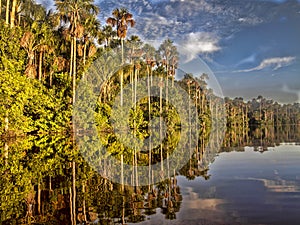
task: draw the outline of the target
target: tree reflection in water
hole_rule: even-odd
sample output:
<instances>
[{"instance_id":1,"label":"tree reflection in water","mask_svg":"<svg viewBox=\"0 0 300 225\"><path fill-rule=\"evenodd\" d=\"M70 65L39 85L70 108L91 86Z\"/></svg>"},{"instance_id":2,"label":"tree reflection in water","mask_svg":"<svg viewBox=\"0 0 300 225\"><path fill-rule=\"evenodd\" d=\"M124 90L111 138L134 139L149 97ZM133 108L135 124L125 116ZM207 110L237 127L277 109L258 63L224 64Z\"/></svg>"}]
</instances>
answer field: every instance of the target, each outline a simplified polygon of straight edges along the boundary
<instances>
[{"instance_id":1,"label":"tree reflection in water","mask_svg":"<svg viewBox=\"0 0 300 225\"><path fill-rule=\"evenodd\" d=\"M22 140L16 139L1 141L1 209L1 218L2 224L20 223L25 224L35 223L44 224L74 224L82 223L115 224L137 223L145 220L158 212L158 208L168 221L176 218L176 213L180 211L182 196L177 181L177 176L181 175L189 179L194 179L201 176L206 180L210 178L209 173L209 164L213 162L215 157L218 153L232 151L243 151L245 146L254 146L256 151L262 152L283 142L294 142L299 143L300 137L299 129L295 126L283 126L275 128L267 127L260 129L250 129L246 135L242 132L243 137L238 133L227 132L223 147L215 151L216 148L206 148L208 142L204 137L200 138L196 149L190 149L191 159L178 171L164 171L169 174L170 178L156 184L150 184L146 186L122 186L102 177L90 168L73 145L72 138L59 137L55 136L41 137L29 136ZM106 164L107 171L113 165Z\"/></svg>"}]
</instances>

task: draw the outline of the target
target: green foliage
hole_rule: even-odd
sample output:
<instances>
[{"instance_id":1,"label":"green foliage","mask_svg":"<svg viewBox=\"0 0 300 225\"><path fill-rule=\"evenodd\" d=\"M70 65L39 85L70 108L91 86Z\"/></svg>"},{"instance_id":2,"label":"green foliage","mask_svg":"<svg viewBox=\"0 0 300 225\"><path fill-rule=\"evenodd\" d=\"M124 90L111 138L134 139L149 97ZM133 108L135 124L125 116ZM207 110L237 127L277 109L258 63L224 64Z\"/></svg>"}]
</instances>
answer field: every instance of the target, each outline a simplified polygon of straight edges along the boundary
<instances>
[{"instance_id":1,"label":"green foliage","mask_svg":"<svg viewBox=\"0 0 300 225\"><path fill-rule=\"evenodd\" d=\"M26 52L22 49L20 47L20 40L23 34L23 32L21 28L10 29L8 26L6 26L4 21L0 20L0 71L5 71L12 74L17 73L22 73L25 69Z\"/></svg>"},{"instance_id":2,"label":"green foliage","mask_svg":"<svg viewBox=\"0 0 300 225\"><path fill-rule=\"evenodd\" d=\"M65 130L68 125L68 121L70 117L70 110L65 107L65 103L63 98L57 98L57 95L54 90L48 90L42 85L38 81L29 79L17 73L11 73L3 71L0 71L0 82L1 86L0 93L1 91L0 100L0 116L1 120L0 125L0 133L4 133L6 123L4 118L8 118L8 133L17 135L22 133L43 132L56 132Z\"/></svg>"}]
</instances>

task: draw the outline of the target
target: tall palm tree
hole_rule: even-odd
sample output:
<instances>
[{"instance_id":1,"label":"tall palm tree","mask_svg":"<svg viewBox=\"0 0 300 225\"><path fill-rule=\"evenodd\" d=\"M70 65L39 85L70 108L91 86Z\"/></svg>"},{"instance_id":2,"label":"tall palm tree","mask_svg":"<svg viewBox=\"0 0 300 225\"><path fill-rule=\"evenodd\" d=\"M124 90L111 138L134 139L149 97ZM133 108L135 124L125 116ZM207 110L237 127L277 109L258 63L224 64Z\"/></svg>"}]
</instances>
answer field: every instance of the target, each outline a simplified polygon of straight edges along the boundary
<instances>
[{"instance_id":1,"label":"tall palm tree","mask_svg":"<svg viewBox=\"0 0 300 225\"><path fill-rule=\"evenodd\" d=\"M21 25L24 27L30 27L33 22L45 22L45 20L47 13L46 9L41 5L40 4L36 4L34 0L13 0L13 4L12 11L10 15L10 24L12 28L16 25L20 26Z\"/></svg>"},{"instance_id":2,"label":"tall palm tree","mask_svg":"<svg viewBox=\"0 0 300 225\"><path fill-rule=\"evenodd\" d=\"M98 19L93 15L90 15L85 19L84 24L84 30L83 41L84 45L83 56L83 64L86 65L87 53L87 49L89 45L90 42L100 35L100 23ZM90 54L88 54L88 56L92 56L91 51L94 45L90 45L90 49L89 50Z\"/></svg>"},{"instance_id":3,"label":"tall palm tree","mask_svg":"<svg viewBox=\"0 0 300 225\"><path fill-rule=\"evenodd\" d=\"M55 48L55 38L50 27L45 23L42 23L40 26L40 33L38 37L39 39L39 46L37 50L38 50L39 54L38 74L38 78L40 82L42 79L43 58L44 55L53 53Z\"/></svg>"},{"instance_id":4,"label":"tall palm tree","mask_svg":"<svg viewBox=\"0 0 300 225\"><path fill-rule=\"evenodd\" d=\"M179 58L179 54L177 50L176 46L172 46L171 49L170 66L170 74L172 77L172 87L174 87L175 70L177 69L178 65Z\"/></svg>"},{"instance_id":5,"label":"tall palm tree","mask_svg":"<svg viewBox=\"0 0 300 225\"><path fill-rule=\"evenodd\" d=\"M113 17L109 17L106 22L113 27L116 27L117 31L117 35L121 42L121 48L122 64L124 64L124 41L127 35L128 26L129 24L132 28L135 24L135 21L132 14L128 12L129 11L125 8L118 9L117 7L112 13ZM123 104L123 73L121 70L120 76L121 96L121 107Z\"/></svg>"},{"instance_id":6,"label":"tall palm tree","mask_svg":"<svg viewBox=\"0 0 300 225\"><path fill-rule=\"evenodd\" d=\"M174 76L175 74L175 67L177 67L178 55L177 49L176 48L173 44L173 43L174 42L169 39L167 39L160 45L159 50L158 50L161 55L162 58L162 62L165 68L166 76L166 101L168 101L168 83L169 77L174 71Z\"/></svg>"},{"instance_id":7,"label":"tall palm tree","mask_svg":"<svg viewBox=\"0 0 300 225\"><path fill-rule=\"evenodd\" d=\"M103 27L98 40L99 44L103 44L104 42L104 47L107 48L112 46L111 42L113 39L113 38L117 36L117 34L112 28L112 26L108 25L107 25Z\"/></svg>"},{"instance_id":8,"label":"tall palm tree","mask_svg":"<svg viewBox=\"0 0 300 225\"><path fill-rule=\"evenodd\" d=\"M73 98L73 103L75 103L76 82L77 64L76 59L77 61L77 38L83 37L84 30L83 23L84 19L89 15L98 15L99 9L93 4L93 0L55 0L55 6L57 7L58 13L60 20L61 25L64 26L69 25L68 27L71 38L70 67L70 76L72 76Z\"/></svg>"},{"instance_id":9,"label":"tall palm tree","mask_svg":"<svg viewBox=\"0 0 300 225\"><path fill-rule=\"evenodd\" d=\"M143 52L145 53L144 58L145 62L146 60L147 68L147 77L148 95L148 119L150 123L151 117L151 92L150 83L152 86L152 74L153 72L152 67L154 66L155 62L155 53L156 51L154 47L149 44L145 44L143 47Z\"/></svg>"}]
</instances>

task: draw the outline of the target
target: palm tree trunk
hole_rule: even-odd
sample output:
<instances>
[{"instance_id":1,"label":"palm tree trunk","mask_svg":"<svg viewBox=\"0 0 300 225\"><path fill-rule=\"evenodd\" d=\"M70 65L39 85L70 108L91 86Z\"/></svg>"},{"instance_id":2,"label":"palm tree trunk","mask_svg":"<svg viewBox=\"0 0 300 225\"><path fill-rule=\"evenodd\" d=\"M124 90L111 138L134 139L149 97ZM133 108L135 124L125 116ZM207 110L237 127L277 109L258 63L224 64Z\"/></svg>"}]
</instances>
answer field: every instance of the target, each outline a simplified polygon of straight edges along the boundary
<instances>
[{"instance_id":1,"label":"palm tree trunk","mask_svg":"<svg viewBox=\"0 0 300 225\"><path fill-rule=\"evenodd\" d=\"M123 152L121 155L121 183L122 193L124 190L124 169L123 166L124 168L123 159Z\"/></svg>"},{"instance_id":2,"label":"palm tree trunk","mask_svg":"<svg viewBox=\"0 0 300 225\"><path fill-rule=\"evenodd\" d=\"M172 65L172 89L174 86L175 72L175 67L176 66Z\"/></svg>"},{"instance_id":3,"label":"palm tree trunk","mask_svg":"<svg viewBox=\"0 0 300 225\"><path fill-rule=\"evenodd\" d=\"M83 58L83 64L86 65L86 54L87 48L87 44L85 41L84 45L84 49Z\"/></svg>"},{"instance_id":4,"label":"palm tree trunk","mask_svg":"<svg viewBox=\"0 0 300 225\"><path fill-rule=\"evenodd\" d=\"M5 133L8 132L9 125L8 112L6 112L6 115L4 121L5 121L4 124L5 122L4 129Z\"/></svg>"},{"instance_id":5,"label":"palm tree trunk","mask_svg":"<svg viewBox=\"0 0 300 225\"><path fill-rule=\"evenodd\" d=\"M150 83L150 79L149 66L147 66L148 80L147 78L148 92L148 119L149 119L148 123L150 123L151 117L151 99L150 101L151 97Z\"/></svg>"},{"instance_id":6,"label":"palm tree trunk","mask_svg":"<svg viewBox=\"0 0 300 225\"><path fill-rule=\"evenodd\" d=\"M121 92L120 94L121 100L119 101L121 101L120 105L123 106L123 68L121 68L120 83ZM124 41L125 40L121 39L121 49L122 53L121 51L122 56L121 54L122 60L122 65L123 67L124 59Z\"/></svg>"},{"instance_id":7,"label":"palm tree trunk","mask_svg":"<svg viewBox=\"0 0 300 225\"><path fill-rule=\"evenodd\" d=\"M9 164L8 163L9 151L8 152L9 147L7 143L5 141L4 148L4 153L5 165Z\"/></svg>"},{"instance_id":8,"label":"palm tree trunk","mask_svg":"<svg viewBox=\"0 0 300 225\"><path fill-rule=\"evenodd\" d=\"M21 10L22 3L23 2L19 3L17 12L18 16L18 26L20 26L21 20L21 12L20 14Z\"/></svg>"},{"instance_id":9,"label":"palm tree trunk","mask_svg":"<svg viewBox=\"0 0 300 225\"><path fill-rule=\"evenodd\" d=\"M161 160L160 158L161 162L161 170L163 173L163 156L162 137L163 133L162 135L162 96L163 92L162 94L163 82L163 77L161 77L160 88L160 129L159 127L160 131L160 154Z\"/></svg>"},{"instance_id":10,"label":"palm tree trunk","mask_svg":"<svg viewBox=\"0 0 300 225\"><path fill-rule=\"evenodd\" d=\"M74 224L76 224L76 166L75 161L73 161L72 170L72 176L73 180L72 178L73 188L73 216Z\"/></svg>"},{"instance_id":11,"label":"palm tree trunk","mask_svg":"<svg viewBox=\"0 0 300 225\"><path fill-rule=\"evenodd\" d=\"M132 63L133 68L132 66L133 69L134 70L130 71L130 83L133 84L134 82L134 78L135 68L133 64ZM131 91L132 95L132 105L134 102L134 85L131 85L132 87Z\"/></svg>"},{"instance_id":12,"label":"palm tree trunk","mask_svg":"<svg viewBox=\"0 0 300 225\"><path fill-rule=\"evenodd\" d=\"M12 5L11 17L11 21L9 22L11 22L10 26L12 29L15 25L15 20L16 12L17 0L13 0Z\"/></svg>"},{"instance_id":13,"label":"palm tree trunk","mask_svg":"<svg viewBox=\"0 0 300 225\"><path fill-rule=\"evenodd\" d=\"M39 181L38 186L38 194L37 192L38 195L37 197L38 201L37 199L38 203L38 214L41 214L41 185Z\"/></svg>"},{"instance_id":14,"label":"palm tree trunk","mask_svg":"<svg viewBox=\"0 0 300 225\"><path fill-rule=\"evenodd\" d=\"M41 81L42 75L42 65L43 53L42 50L39 54L39 68L38 77L39 81Z\"/></svg>"},{"instance_id":15,"label":"palm tree trunk","mask_svg":"<svg viewBox=\"0 0 300 225\"><path fill-rule=\"evenodd\" d=\"M149 141L149 156L147 157L149 157L148 161L149 159L149 165L148 169L149 167L148 176L148 191L150 192L151 176L151 169L152 157L151 150L152 148L151 143L152 145L151 140L152 142L151 137L151 136L150 134Z\"/></svg>"},{"instance_id":16,"label":"palm tree trunk","mask_svg":"<svg viewBox=\"0 0 300 225\"><path fill-rule=\"evenodd\" d=\"M70 185L69 189L70 195L69 202L70 200L70 210L71 224L74 225L77 223L74 223L73 208L73 204L72 200L73 202L72 193L72 189Z\"/></svg>"},{"instance_id":17,"label":"palm tree trunk","mask_svg":"<svg viewBox=\"0 0 300 225\"><path fill-rule=\"evenodd\" d=\"M85 40L84 47L83 60L83 64L85 67L86 63L86 55L87 47L87 43ZM82 78L84 78L85 74L83 71Z\"/></svg>"},{"instance_id":18,"label":"palm tree trunk","mask_svg":"<svg viewBox=\"0 0 300 225\"><path fill-rule=\"evenodd\" d=\"M70 70L69 74L70 80L72 76L73 64L73 46L74 48L73 43L73 38L71 41L71 48L70 63Z\"/></svg>"},{"instance_id":19,"label":"palm tree trunk","mask_svg":"<svg viewBox=\"0 0 300 225\"><path fill-rule=\"evenodd\" d=\"M83 204L82 202L83 206L83 209L84 221L87 222L86 206L85 195L86 190L85 185L85 184L83 181L82 186L83 200Z\"/></svg>"},{"instance_id":20,"label":"palm tree trunk","mask_svg":"<svg viewBox=\"0 0 300 225\"><path fill-rule=\"evenodd\" d=\"M50 75L50 79L49 83L50 87L52 87L53 79L53 72L51 70Z\"/></svg>"},{"instance_id":21,"label":"palm tree trunk","mask_svg":"<svg viewBox=\"0 0 300 225\"><path fill-rule=\"evenodd\" d=\"M73 40L73 104L75 103L76 95L76 37L74 37Z\"/></svg>"},{"instance_id":22,"label":"palm tree trunk","mask_svg":"<svg viewBox=\"0 0 300 225\"><path fill-rule=\"evenodd\" d=\"M52 178L53 177L49 176L49 189L51 193L52 191Z\"/></svg>"},{"instance_id":23,"label":"palm tree trunk","mask_svg":"<svg viewBox=\"0 0 300 225\"><path fill-rule=\"evenodd\" d=\"M2 13L2 0L0 0L0 18L3 18L1 17Z\"/></svg>"},{"instance_id":24,"label":"palm tree trunk","mask_svg":"<svg viewBox=\"0 0 300 225\"><path fill-rule=\"evenodd\" d=\"M8 26L9 22L9 16L10 8L9 10L10 6L10 0L7 0L6 3L6 23Z\"/></svg>"}]
</instances>

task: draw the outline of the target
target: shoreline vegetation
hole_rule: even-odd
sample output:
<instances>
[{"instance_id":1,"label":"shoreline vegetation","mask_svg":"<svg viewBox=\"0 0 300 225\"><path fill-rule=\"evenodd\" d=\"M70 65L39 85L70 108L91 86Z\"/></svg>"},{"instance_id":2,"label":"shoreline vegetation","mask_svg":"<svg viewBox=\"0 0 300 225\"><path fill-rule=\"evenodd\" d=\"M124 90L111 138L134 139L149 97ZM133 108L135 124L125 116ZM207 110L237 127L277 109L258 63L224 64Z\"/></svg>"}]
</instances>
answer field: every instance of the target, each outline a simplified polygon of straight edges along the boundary
<instances>
[{"instance_id":1,"label":"shoreline vegetation","mask_svg":"<svg viewBox=\"0 0 300 225\"><path fill-rule=\"evenodd\" d=\"M106 83L99 96L95 113L100 130L104 131L108 128L104 125L108 120L114 98L117 94L121 94L121 106L123 102L123 90L126 84L135 84L137 79L146 78L150 81L154 77L164 78L165 86L160 90L164 99L168 102L168 94L165 87L172 88L175 82L187 92L197 108L201 128L208 132L214 112L211 108L214 101L220 101L207 86L208 75L204 74L200 75L187 74L180 80L175 80L175 76L178 65L179 55L173 41L167 39L156 49L148 43L143 43L139 37L135 35L128 37L126 32L137 22L126 8L115 9L104 25L96 18L100 11L91 0L85 1L55 1L56 11L47 11L43 6L31 1L19 2L15 0L2 1L0 16L0 85L0 135L4 137L35 134L60 133L71 133L73 129L72 124L72 106L76 98L76 86L84 76L97 58L114 50L122 56L118 65L110 65L116 61L104 62L107 66L116 67L124 64ZM225 97L227 128L235 130L241 129L245 132L252 126L262 127L267 125L280 126L284 124L299 124L300 118L300 108L299 103L291 104L281 104L258 95L257 98L247 102L238 97L233 99ZM170 126L179 122L171 116L176 109L161 112L167 105L157 98L150 101L145 101L134 107L132 116L139 116L139 127L147 128L150 118L159 115L170 119ZM130 122L137 123L137 118Z\"/></svg>"}]
</instances>

